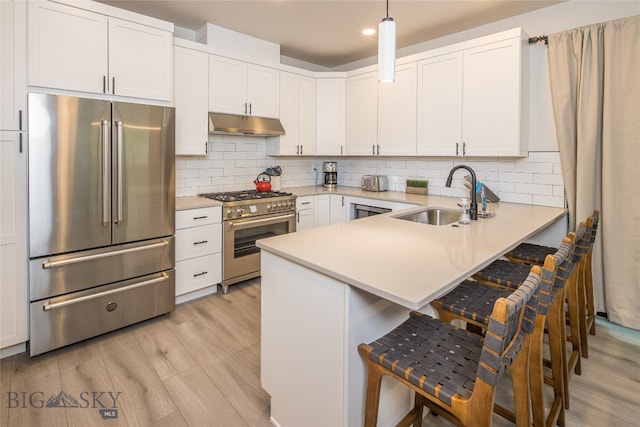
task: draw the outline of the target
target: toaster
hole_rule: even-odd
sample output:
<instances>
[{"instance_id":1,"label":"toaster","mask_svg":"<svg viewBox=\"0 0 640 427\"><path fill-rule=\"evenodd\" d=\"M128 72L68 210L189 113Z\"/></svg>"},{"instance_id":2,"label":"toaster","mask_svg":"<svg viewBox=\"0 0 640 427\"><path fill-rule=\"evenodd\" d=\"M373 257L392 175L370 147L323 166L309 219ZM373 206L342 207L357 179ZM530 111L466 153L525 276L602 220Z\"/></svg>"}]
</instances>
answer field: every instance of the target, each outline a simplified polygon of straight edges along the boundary
<instances>
[{"instance_id":1,"label":"toaster","mask_svg":"<svg viewBox=\"0 0 640 427\"><path fill-rule=\"evenodd\" d=\"M388 181L386 176L374 175L362 175L361 190L367 191L380 192L388 190Z\"/></svg>"}]
</instances>

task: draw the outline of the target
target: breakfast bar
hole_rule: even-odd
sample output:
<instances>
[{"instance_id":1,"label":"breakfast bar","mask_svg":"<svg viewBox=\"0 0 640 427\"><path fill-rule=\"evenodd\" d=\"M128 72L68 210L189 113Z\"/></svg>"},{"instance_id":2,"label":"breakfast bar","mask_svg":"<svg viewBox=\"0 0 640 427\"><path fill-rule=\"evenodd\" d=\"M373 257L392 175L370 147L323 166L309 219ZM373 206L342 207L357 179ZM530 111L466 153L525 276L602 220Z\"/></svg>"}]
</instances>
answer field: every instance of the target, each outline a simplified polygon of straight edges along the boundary
<instances>
[{"instance_id":1,"label":"breakfast bar","mask_svg":"<svg viewBox=\"0 0 640 427\"><path fill-rule=\"evenodd\" d=\"M333 426L362 426L366 377L365 366L357 351L357 344L370 341L394 328L408 317L410 311L417 310L433 315L429 303L522 242L564 218L566 209L506 203L498 204L495 217L473 221L468 225L454 224L439 226L401 220L398 216L431 207L457 209L457 198L429 196L422 206L385 214L260 240L262 272L261 382L271 397L271 422L282 427L304 425ZM396 424L411 406L408 389L383 379L379 422L383 425Z\"/></svg>"}]
</instances>

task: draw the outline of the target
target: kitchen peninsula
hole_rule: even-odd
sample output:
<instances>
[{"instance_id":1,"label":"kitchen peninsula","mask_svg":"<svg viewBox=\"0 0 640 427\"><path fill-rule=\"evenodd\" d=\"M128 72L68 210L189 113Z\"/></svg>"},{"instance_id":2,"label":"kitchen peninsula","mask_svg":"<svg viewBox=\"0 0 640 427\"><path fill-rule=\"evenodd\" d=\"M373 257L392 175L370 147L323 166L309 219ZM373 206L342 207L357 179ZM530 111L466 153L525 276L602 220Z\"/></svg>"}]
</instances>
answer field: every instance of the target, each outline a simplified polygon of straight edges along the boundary
<instances>
[{"instance_id":1,"label":"kitchen peninsula","mask_svg":"<svg viewBox=\"0 0 640 427\"><path fill-rule=\"evenodd\" d=\"M366 377L365 366L357 352L357 345L377 338L404 321L412 309L432 314L429 302L446 293L460 282L509 250L562 218L567 213L564 209L540 206L500 203L494 217L474 221L469 225L436 226L400 220L395 212L298 232L259 241L258 245L262 250L262 305L261 374L262 386L271 395L271 419L274 424L282 427L302 425L362 426ZM397 383L386 383L383 379L379 422L383 425L396 424L411 405L409 391ZM457 209L458 198L427 196L421 206L402 210L403 214L431 207Z\"/></svg>"}]
</instances>

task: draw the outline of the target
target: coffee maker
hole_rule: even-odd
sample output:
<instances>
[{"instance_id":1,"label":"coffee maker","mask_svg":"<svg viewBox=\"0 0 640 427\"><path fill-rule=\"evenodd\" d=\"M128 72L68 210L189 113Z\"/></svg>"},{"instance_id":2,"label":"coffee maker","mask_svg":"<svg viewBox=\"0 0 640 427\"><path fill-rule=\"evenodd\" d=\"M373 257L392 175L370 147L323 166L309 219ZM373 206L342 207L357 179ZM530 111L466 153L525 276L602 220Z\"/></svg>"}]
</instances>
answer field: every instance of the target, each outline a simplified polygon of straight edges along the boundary
<instances>
[{"instance_id":1,"label":"coffee maker","mask_svg":"<svg viewBox=\"0 0 640 427\"><path fill-rule=\"evenodd\" d=\"M337 162L323 162L324 180L324 187L334 189L337 187Z\"/></svg>"}]
</instances>

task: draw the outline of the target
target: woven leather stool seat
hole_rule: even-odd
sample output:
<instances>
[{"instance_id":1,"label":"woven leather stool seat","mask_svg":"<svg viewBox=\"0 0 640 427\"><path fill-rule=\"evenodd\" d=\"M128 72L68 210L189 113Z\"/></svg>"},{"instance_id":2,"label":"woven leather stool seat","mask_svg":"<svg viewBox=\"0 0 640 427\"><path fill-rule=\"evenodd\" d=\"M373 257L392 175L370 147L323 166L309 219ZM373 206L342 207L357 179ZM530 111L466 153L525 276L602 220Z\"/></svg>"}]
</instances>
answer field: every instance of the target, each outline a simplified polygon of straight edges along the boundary
<instances>
[{"instance_id":1,"label":"woven leather stool seat","mask_svg":"<svg viewBox=\"0 0 640 427\"><path fill-rule=\"evenodd\" d=\"M499 298L506 298L512 291L505 289L483 285L475 281L465 280L447 294L439 298L432 303L439 313L443 310L456 314L463 318L475 321L485 327L488 323L495 301ZM529 267L526 274L525 279L529 272ZM449 319L442 319L441 315L442 320L446 321Z\"/></svg>"},{"instance_id":2,"label":"woven leather stool seat","mask_svg":"<svg viewBox=\"0 0 640 427\"><path fill-rule=\"evenodd\" d=\"M452 395L457 394L463 397L469 397L473 391L477 371L484 341L482 337L449 324L444 325L439 320L412 312L411 317L397 328L368 345L372 346L371 359L375 361L381 360L381 365L432 395L436 395L436 387L441 386L437 397L446 403L451 404Z\"/></svg>"},{"instance_id":3,"label":"woven leather stool seat","mask_svg":"<svg viewBox=\"0 0 640 427\"><path fill-rule=\"evenodd\" d=\"M515 262L520 262L528 264L533 264L542 265L544 262L547 255L551 255L557 251L557 248L553 247L528 243L522 243L504 256Z\"/></svg>"},{"instance_id":4,"label":"woven leather stool seat","mask_svg":"<svg viewBox=\"0 0 640 427\"><path fill-rule=\"evenodd\" d=\"M516 289L527 277L530 271L531 265L516 263L504 260L496 260L488 266L472 276L477 280L489 282L513 289ZM553 253L558 249L554 249Z\"/></svg>"}]
</instances>

